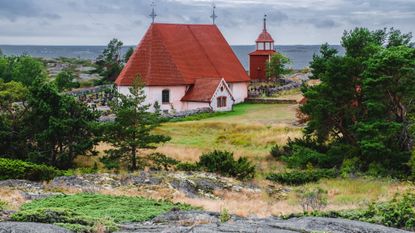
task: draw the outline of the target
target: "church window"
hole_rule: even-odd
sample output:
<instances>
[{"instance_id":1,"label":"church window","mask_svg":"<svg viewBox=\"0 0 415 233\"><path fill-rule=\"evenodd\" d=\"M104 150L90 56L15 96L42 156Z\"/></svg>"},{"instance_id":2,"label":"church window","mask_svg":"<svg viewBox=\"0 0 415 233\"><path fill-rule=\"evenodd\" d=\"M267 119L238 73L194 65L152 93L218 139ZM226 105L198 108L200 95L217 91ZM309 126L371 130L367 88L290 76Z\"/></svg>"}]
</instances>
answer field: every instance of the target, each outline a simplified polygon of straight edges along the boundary
<instances>
[{"instance_id":1,"label":"church window","mask_svg":"<svg viewBox=\"0 0 415 233\"><path fill-rule=\"evenodd\" d=\"M170 91L167 89L166 89L162 91L162 102L163 104L167 104L170 103Z\"/></svg>"}]
</instances>

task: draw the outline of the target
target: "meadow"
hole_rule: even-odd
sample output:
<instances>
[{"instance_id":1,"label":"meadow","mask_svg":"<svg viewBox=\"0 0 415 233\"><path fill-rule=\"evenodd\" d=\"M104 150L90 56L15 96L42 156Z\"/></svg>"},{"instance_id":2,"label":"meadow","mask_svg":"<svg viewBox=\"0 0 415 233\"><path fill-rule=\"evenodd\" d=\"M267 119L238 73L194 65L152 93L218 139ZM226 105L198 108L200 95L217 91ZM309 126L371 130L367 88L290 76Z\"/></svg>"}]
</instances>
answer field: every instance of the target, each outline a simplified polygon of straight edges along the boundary
<instances>
[{"instance_id":1,"label":"meadow","mask_svg":"<svg viewBox=\"0 0 415 233\"><path fill-rule=\"evenodd\" d=\"M287 142L288 138L301 137L301 127L296 126L295 116L297 105L281 104L249 104L245 103L234 106L234 111L195 121L173 122L163 124L157 131L160 133L171 136L172 140L159 147L157 151L182 161L196 161L202 153L214 150L225 150L233 152L236 157L245 156L257 163L260 172L265 172L277 169L281 165L270 158L270 149L274 144L283 145Z\"/></svg>"},{"instance_id":2,"label":"meadow","mask_svg":"<svg viewBox=\"0 0 415 233\"><path fill-rule=\"evenodd\" d=\"M256 176L252 183L261 188L261 192L250 193L227 191L218 191L213 193L221 199L191 198L181 195L173 195L170 199L175 202L187 203L211 211L220 211L225 207L230 213L245 216L255 215L261 217L302 212L295 190L320 187L327 191L328 205L325 209L332 210L353 209L365 206L372 202L389 200L397 193L401 193L414 188L412 183L399 181L387 178L370 178L366 177L323 179L318 182L297 186L282 185L265 180L265 176L272 172L282 172L287 170L285 164L277 160L270 155L270 148L275 144L284 145L288 139L302 136L302 125L297 124L295 115L298 105L292 104L244 104L235 105L233 111L224 113L216 113L199 116L192 116L177 122L167 122L157 129L157 132L171 136L172 140L162 145L155 151L163 153L178 160L192 162L198 161L200 154L217 149L230 151L234 153L235 157L246 156L256 165L257 171ZM87 158L80 157L79 162L84 165L90 166L99 161L97 157ZM98 146L101 155L110 147L104 143ZM154 198L165 197L162 193L154 194L149 197ZM121 191L118 195L134 195L137 191L132 193ZM290 92L280 98L299 94Z\"/></svg>"}]
</instances>

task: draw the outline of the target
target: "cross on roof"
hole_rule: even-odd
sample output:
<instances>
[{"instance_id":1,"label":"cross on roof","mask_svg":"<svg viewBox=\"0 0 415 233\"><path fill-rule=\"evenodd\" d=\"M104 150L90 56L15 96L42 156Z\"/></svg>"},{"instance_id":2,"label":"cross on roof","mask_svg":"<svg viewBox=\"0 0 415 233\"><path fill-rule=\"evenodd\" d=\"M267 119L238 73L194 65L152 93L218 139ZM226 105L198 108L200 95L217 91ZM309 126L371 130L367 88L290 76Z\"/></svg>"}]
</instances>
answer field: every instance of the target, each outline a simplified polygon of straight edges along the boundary
<instances>
[{"instance_id":1,"label":"cross on roof","mask_svg":"<svg viewBox=\"0 0 415 233\"><path fill-rule=\"evenodd\" d=\"M155 6L156 6L154 1L153 0L151 5L152 7L152 11L150 15L149 15L152 19L152 23L156 22L155 21L156 16L157 18L157 14L155 12Z\"/></svg>"},{"instance_id":2,"label":"cross on roof","mask_svg":"<svg viewBox=\"0 0 415 233\"><path fill-rule=\"evenodd\" d=\"M216 8L216 5L213 3L212 15L209 17L212 18L213 22L214 25L217 17L218 19L218 17L215 12Z\"/></svg>"}]
</instances>

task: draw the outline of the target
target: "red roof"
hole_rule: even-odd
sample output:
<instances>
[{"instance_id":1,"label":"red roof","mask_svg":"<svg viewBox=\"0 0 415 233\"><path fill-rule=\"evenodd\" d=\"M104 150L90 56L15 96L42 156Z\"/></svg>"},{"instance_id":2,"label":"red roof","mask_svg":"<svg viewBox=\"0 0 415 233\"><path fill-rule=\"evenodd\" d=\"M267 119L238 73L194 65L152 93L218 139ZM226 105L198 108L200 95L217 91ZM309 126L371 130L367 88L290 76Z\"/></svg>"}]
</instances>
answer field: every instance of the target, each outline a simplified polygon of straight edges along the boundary
<instances>
[{"instance_id":1,"label":"red roof","mask_svg":"<svg viewBox=\"0 0 415 233\"><path fill-rule=\"evenodd\" d=\"M196 79L194 85L188 90L186 94L181 100L181 101L185 101L206 102L210 102L212 97L219 85L222 79L220 78L198 78L200 79Z\"/></svg>"},{"instance_id":2,"label":"red roof","mask_svg":"<svg viewBox=\"0 0 415 233\"><path fill-rule=\"evenodd\" d=\"M248 54L251 55L272 55L276 53L276 51L274 50L257 50Z\"/></svg>"},{"instance_id":3,"label":"red roof","mask_svg":"<svg viewBox=\"0 0 415 233\"><path fill-rule=\"evenodd\" d=\"M257 42L274 42L274 41L271 35L265 30L263 30L261 34L258 37L256 41Z\"/></svg>"},{"instance_id":4,"label":"red roof","mask_svg":"<svg viewBox=\"0 0 415 233\"><path fill-rule=\"evenodd\" d=\"M137 75L140 74L145 84L150 86L173 85L186 85L193 84L197 78L204 77L222 77L228 82L247 82L250 80L245 70L216 25L163 24L156 23L151 25L124 68L118 77L115 83L121 86L130 86Z\"/></svg>"}]
</instances>

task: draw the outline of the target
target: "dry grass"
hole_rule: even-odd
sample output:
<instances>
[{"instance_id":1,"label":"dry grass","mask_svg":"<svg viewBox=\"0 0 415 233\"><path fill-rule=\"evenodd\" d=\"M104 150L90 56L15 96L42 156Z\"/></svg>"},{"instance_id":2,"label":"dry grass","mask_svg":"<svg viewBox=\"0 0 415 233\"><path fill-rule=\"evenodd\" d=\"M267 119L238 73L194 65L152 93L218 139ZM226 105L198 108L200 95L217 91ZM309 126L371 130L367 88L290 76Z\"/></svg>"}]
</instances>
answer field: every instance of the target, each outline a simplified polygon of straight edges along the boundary
<instances>
[{"instance_id":1,"label":"dry grass","mask_svg":"<svg viewBox=\"0 0 415 233\"><path fill-rule=\"evenodd\" d=\"M18 210L20 207L26 200L20 191L10 188L2 187L4 188L0 188L0 200L6 202L7 204L7 209L12 210Z\"/></svg>"}]
</instances>

